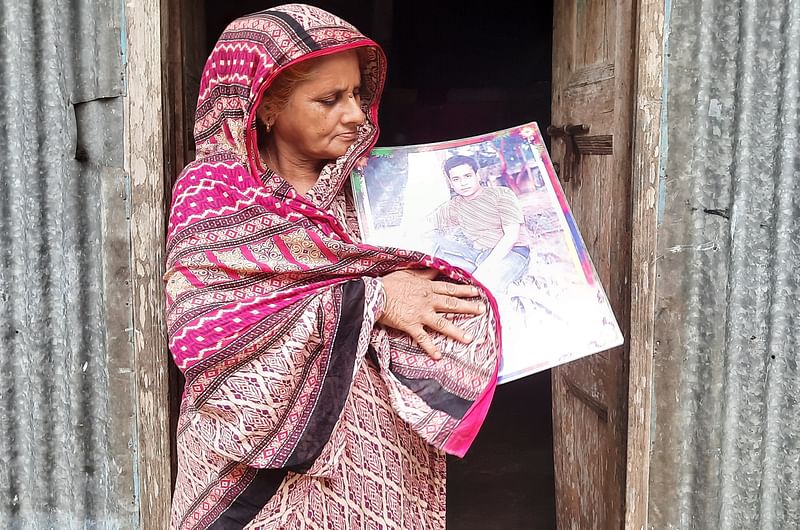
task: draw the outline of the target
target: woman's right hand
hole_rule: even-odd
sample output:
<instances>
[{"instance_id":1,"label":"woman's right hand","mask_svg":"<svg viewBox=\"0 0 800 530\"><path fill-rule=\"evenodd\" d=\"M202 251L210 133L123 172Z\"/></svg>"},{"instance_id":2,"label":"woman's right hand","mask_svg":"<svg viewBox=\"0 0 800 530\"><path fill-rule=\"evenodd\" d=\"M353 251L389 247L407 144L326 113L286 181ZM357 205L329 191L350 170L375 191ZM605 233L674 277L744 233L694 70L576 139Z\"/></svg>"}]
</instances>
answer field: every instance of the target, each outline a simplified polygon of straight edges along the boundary
<instances>
[{"instance_id":1,"label":"woman's right hand","mask_svg":"<svg viewBox=\"0 0 800 530\"><path fill-rule=\"evenodd\" d=\"M466 299L478 296L479 292L474 286L432 280L438 275L438 271L431 269L425 270L405 270L393 272L381 278L386 296L385 310L377 322L407 333L434 360L441 359L441 354L427 330L433 330L466 344L474 340L444 315L448 313L479 315L487 310L482 302Z\"/></svg>"}]
</instances>

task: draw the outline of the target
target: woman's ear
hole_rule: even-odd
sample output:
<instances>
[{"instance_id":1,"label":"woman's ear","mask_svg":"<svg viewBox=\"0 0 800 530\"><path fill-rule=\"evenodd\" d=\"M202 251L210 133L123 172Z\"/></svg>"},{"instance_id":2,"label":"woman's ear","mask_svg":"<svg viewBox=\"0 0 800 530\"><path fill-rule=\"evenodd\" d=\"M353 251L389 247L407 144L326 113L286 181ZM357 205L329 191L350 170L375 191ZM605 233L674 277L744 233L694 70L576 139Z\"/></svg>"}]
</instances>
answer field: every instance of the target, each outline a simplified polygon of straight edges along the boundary
<instances>
[{"instance_id":1,"label":"woman's ear","mask_svg":"<svg viewBox=\"0 0 800 530\"><path fill-rule=\"evenodd\" d=\"M261 121L265 128L267 133L269 133L272 126L274 120L267 108L263 105L260 105L257 109L257 118Z\"/></svg>"}]
</instances>

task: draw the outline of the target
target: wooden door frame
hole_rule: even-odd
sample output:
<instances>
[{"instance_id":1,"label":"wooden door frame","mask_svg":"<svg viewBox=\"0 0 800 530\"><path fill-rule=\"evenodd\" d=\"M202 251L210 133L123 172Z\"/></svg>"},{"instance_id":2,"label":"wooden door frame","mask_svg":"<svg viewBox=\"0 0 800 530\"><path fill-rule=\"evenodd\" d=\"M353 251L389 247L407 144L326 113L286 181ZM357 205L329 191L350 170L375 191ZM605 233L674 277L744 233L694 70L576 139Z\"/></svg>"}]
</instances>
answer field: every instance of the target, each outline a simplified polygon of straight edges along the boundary
<instances>
[{"instance_id":1,"label":"wooden door frame","mask_svg":"<svg viewBox=\"0 0 800 530\"><path fill-rule=\"evenodd\" d=\"M165 528L168 524L171 495L171 462L170 445L169 360L165 327L162 277L168 190L174 170L180 165L184 147L176 133L184 120L180 68L181 46L174 46L161 36L177 32L179 43L183 33L175 23L175 1L141 0L125 4L127 89L125 109L125 164L131 180L131 212L133 331L137 388L137 456L140 522L142 530ZM637 0L633 11L635 32L635 85L633 89L632 150L632 251L625 529L647 529L655 282L656 230L660 151L663 41L665 0Z\"/></svg>"},{"instance_id":2,"label":"wooden door frame","mask_svg":"<svg viewBox=\"0 0 800 530\"><path fill-rule=\"evenodd\" d=\"M656 233L660 159L664 20L665 14L665 0L637 0L635 4L634 71L632 135L632 226L630 340L629 368L625 530L645 530L648 526L648 509L653 359L654 345Z\"/></svg>"},{"instance_id":3,"label":"wooden door frame","mask_svg":"<svg viewBox=\"0 0 800 530\"><path fill-rule=\"evenodd\" d=\"M134 440L135 478L138 491L139 528L143 530L160 530L168 527L171 502L171 470L168 372L169 358L164 320L164 300L162 278L164 270L165 219L168 206L165 191L162 68L161 0L138 0L124 5L123 51L126 55L126 94L124 108L124 139L125 167L130 179L130 211L132 315L132 333L136 389L137 435Z\"/></svg>"}]
</instances>

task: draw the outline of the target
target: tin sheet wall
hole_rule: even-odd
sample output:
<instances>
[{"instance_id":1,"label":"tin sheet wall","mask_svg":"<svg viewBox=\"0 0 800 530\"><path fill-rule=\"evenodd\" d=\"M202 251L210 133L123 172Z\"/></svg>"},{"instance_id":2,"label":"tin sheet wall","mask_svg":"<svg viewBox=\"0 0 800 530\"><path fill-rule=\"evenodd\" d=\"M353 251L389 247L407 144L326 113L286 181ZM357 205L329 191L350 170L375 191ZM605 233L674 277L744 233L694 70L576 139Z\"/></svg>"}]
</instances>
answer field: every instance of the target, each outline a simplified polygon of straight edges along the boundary
<instances>
[{"instance_id":1,"label":"tin sheet wall","mask_svg":"<svg viewBox=\"0 0 800 530\"><path fill-rule=\"evenodd\" d=\"M3 0L0 9L0 283L0 528L134 528L138 525L134 470L135 448L132 352L128 335L131 320L129 279L130 245L126 191L129 182L123 170L123 37L121 29L123 3L116 0Z\"/></svg>"},{"instance_id":2,"label":"tin sheet wall","mask_svg":"<svg viewBox=\"0 0 800 530\"><path fill-rule=\"evenodd\" d=\"M800 527L800 427L798 352L800 337L800 95L800 0L673 0L668 2L668 41L665 84L664 169L658 236L655 378L650 508L650 527L658 529L771 529Z\"/></svg>"}]
</instances>

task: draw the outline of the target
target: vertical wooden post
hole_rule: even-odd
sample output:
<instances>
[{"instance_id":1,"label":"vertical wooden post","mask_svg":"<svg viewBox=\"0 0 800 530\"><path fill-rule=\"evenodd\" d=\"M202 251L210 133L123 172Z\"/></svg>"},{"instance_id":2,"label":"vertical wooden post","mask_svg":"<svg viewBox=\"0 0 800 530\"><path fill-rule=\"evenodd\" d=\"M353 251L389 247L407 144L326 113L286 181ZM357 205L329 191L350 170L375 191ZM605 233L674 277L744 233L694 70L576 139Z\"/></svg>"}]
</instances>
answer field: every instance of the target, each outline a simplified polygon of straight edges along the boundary
<instances>
[{"instance_id":1,"label":"vertical wooden post","mask_svg":"<svg viewBox=\"0 0 800 530\"><path fill-rule=\"evenodd\" d=\"M664 0L639 0L636 12L636 35L634 43L636 49L633 130L632 185L632 247L630 349L628 407L628 428L625 529L642 530L647 529L649 478L652 374L654 343L655 274L657 203L659 180L664 10Z\"/></svg>"},{"instance_id":2,"label":"vertical wooden post","mask_svg":"<svg viewBox=\"0 0 800 530\"><path fill-rule=\"evenodd\" d=\"M632 190L631 181L633 126L633 83L636 73L633 45L635 34L635 0L596 1L556 0L554 4L552 106L552 125L585 124L591 129L588 138L603 142L604 148L598 153L581 153L561 141L553 141L552 158L571 179L563 189L582 236L626 341L622 346L555 367L552 371L553 405L553 434L557 519L558 528L623 528L625 514L627 466L630 308Z\"/></svg>"},{"instance_id":3,"label":"vertical wooden post","mask_svg":"<svg viewBox=\"0 0 800 530\"><path fill-rule=\"evenodd\" d=\"M138 431L138 466L140 525L141 530L161 530L168 528L171 497L168 390L168 352L163 318L164 308L162 281L164 266L165 210L162 105L162 71L161 4L160 0L138 0L125 2L127 62L125 120L125 164L131 180L131 210L130 220L132 249L133 335L137 389Z\"/></svg>"}]
</instances>

